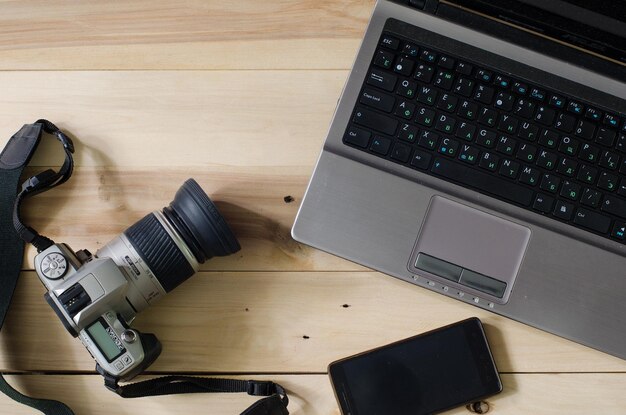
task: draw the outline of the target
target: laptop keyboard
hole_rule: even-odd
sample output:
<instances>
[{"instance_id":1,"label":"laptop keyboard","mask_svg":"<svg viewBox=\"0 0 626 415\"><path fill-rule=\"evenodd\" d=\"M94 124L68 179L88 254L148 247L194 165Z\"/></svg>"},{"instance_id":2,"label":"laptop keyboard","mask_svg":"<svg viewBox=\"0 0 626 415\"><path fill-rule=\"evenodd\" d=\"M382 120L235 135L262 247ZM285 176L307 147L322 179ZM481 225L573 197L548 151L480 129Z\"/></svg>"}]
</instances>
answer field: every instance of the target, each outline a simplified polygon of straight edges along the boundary
<instances>
[{"instance_id":1,"label":"laptop keyboard","mask_svg":"<svg viewBox=\"0 0 626 415\"><path fill-rule=\"evenodd\" d=\"M585 230L622 242L626 241L626 116L591 105L577 98L556 93L486 67L383 32L343 140L345 144L392 161L480 192Z\"/></svg>"}]
</instances>

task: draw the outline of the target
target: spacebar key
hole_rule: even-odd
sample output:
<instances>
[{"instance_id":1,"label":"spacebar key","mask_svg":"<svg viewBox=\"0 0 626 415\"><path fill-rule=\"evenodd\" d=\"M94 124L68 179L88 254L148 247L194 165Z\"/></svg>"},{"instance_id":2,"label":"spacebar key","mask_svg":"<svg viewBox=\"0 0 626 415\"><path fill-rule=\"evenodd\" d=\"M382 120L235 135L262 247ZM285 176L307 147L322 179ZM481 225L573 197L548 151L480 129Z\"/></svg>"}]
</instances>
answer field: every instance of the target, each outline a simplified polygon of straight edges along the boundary
<instances>
[{"instance_id":1,"label":"spacebar key","mask_svg":"<svg viewBox=\"0 0 626 415\"><path fill-rule=\"evenodd\" d=\"M441 158L436 158L431 169L432 173L452 180L484 191L488 193L525 206L530 206L533 199L533 191L501 179Z\"/></svg>"}]
</instances>

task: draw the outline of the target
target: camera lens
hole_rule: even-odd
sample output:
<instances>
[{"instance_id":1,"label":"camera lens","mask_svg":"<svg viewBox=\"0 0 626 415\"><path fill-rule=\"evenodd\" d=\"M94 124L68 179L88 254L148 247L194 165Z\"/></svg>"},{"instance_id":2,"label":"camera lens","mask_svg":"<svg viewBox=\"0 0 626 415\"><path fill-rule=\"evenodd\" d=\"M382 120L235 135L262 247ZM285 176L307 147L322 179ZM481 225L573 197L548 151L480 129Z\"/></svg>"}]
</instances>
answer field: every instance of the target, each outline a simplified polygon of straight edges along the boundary
<instances>
[{"instance_id":1,"label":"camera lens","mask_svg":"<svg viewBox=\"0 0 626 415\"><path fill-rule=\"evenodd\" d=\"M129 242L150 269L165 291L169 292L194 274L197 270L198 265L215 256L225 256L237 252L240 248L239 243L219 211L195 180L189 179L178 190L173 201L160 212L151 213L127 229L124 233Z\"/></svg>"}]
</instances>

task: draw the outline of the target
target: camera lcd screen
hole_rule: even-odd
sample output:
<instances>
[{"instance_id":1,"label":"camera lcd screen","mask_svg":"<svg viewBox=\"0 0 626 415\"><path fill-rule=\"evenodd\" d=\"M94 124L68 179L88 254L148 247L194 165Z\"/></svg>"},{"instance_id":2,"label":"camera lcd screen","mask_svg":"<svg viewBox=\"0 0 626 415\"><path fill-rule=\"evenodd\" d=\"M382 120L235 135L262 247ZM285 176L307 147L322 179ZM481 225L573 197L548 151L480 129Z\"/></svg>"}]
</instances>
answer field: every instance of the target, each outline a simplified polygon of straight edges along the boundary
<instances>
[{"instance_id":1,"label":"camera lcd screen","mask_svg":"<svg viewBox=\"0 0 626 415\"><path fill-rule=\"evenodd\" d=\"M501 384L479 320L474 318L386 346L331 364L330 373L337 397L345 415L382 415L386 414L403 415L429 414L474 401L501 391Z\"/></svg>"},{"instance_id":2,"label":"camera lcd screen","mask_svg":"<svg viewBox=\"0 0 626 415\"><path fill-rule=\"evenodd\" d=\"M110 363L112 361L126 351L122 346L118 346L100 320L98 320L87 328L87 332L98 348Z\"/></svg>"}]
</instances>

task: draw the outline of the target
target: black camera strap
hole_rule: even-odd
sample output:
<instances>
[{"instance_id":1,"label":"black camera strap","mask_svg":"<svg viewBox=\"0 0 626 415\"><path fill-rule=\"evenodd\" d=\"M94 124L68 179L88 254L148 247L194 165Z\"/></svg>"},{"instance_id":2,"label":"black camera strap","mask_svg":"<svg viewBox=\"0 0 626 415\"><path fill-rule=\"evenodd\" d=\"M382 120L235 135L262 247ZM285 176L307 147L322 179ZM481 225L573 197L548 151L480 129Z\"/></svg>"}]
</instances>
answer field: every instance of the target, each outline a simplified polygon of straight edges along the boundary
<instances>
[{"instance_id":1,"label":"black camera strap","mask_svg":"<svg viewBox=\"0 0 626 415\"><path fill-rule=\"evenodd\" d=\"M13 135L0 155L0 330L3 323L13 295L21 269L24 252L24 242L32 243L40 252L52 245L53 241L39 234L33 229L23 224L20 218L20 205L24 199L58 186L68 180L73 170L73 157L74 147L71 139L50 122L46 120L39 120L35 123L25 125ZM288 415L288 397L283 387L271 381L239 380L185 376L167 376L121 386L116 379L105 374L105 386L123 398L131 398L185 393L229 393L244 392L254 396L267 396L245 410L241 415ZM66 157L62 167L57 171L49 169L26 180L19 190L19 181L24 169L34 154L44 131L55 136L63 145ZM75 415L70 408L58 401L32 398L24 395L12 388L0 374L0 391L16 401L36 409L47 415Z\"/></svg>"}]
</instances>

